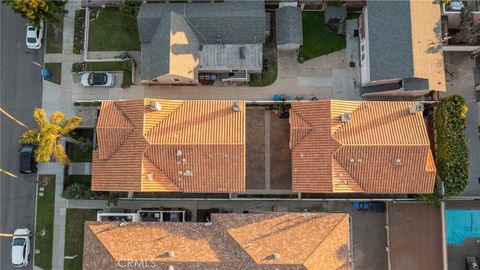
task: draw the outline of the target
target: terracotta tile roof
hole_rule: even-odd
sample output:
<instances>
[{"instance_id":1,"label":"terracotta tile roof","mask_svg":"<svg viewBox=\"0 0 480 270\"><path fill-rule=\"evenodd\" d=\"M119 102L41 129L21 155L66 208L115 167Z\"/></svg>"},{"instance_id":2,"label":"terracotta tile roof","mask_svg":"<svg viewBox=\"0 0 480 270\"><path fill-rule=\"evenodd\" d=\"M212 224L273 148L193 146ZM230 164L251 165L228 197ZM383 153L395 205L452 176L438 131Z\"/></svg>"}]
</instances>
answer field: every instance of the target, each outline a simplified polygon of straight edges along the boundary
<instances>
[{"instance_id":1,"label":"terracotta tile roof","mask_svg":"<svg viewBox=\"0 0 480 270\"><path fill-rule=\"evenodd\" d=\"M174 101L155 99L146 99L142 100L116 101L103 101L97 126L98 149L93 151L92 174L92 190L98 191L173 192L241 192L245 190L245 103L240 101L240 112L234 112L232 108L234 101ZM150 102L159 102L162 110L156 111L150 109Z\"/></svg>"},{"instance_id":2,"label":"terracotta tile roof","mask_svg":"<svg viewBox=\"0 0 480 270\"><path fill-rule=\"evenodd\" d=\"M271 213L267 214L212 214L212 225L208 227L201 223L131 223L124 227L120 227L117 222L87 222L85 226L84 253L84 269L116 269L122 260L142 260L153 265L150 269L166 269L170 264L176 269L299 269L350 269L350 220L348 214L310 213L309 217L300 213ZM139 265L128 269L142 269ZM174 256L169 257L168 252ZM273 254L277 254L276 260Z\"/></svg>"},{"instance_id":3,"label":"terracotta tile roof","mask_svg":"<svg viewBox=\"0 0 480 270\"><path fill-rule=\"evenodd\" d=\"M436 172L425 123L421 112L411 114L408 107L414 106L415 102L364 102L329 100L318 101L294 103L291 108L290 119L291 132L290 137L290 147L292 151L292 190L298 192L324 193L341 192L372 193L432 193L434 185ZM344 113L351 113L351 120L342 123L341 118Z\"/></svg>"}]
</instances>

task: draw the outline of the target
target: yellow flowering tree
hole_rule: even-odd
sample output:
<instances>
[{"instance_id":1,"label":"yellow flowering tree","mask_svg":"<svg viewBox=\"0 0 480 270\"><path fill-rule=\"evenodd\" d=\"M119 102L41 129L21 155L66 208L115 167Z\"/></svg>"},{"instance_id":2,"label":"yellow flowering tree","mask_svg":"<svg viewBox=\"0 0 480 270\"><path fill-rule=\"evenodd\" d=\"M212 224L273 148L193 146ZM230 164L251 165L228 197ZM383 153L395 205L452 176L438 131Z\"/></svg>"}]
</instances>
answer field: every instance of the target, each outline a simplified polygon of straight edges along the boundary
<instances>
[{"instance_id":1,"label":"yellow flowering tree","mask_svg":"<svg viewBox=\"0 0 480 270\"><path fill-rule=\"evenodd\" d=\"M64 8L66 1L50 0L2 0L3 3L12 8L15 12L20 14L27 19L29 23L35 26L39 26L41 20L49 23L51 25L59 24L61 16L60 15L64 13Z\"/></svg>"}]
</instances>

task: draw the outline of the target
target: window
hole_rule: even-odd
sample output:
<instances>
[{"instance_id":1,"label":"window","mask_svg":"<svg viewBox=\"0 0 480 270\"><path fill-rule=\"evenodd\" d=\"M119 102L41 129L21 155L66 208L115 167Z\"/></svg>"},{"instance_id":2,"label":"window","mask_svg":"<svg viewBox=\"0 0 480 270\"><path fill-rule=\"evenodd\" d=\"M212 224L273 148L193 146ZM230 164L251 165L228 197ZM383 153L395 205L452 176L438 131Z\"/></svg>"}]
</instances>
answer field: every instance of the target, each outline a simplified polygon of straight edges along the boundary
<instances>
[{"instance_id":1,"label":"window","mask_svg":"<svg viewBox=\"0 0 480 270\"><path fill-rule=\"evenodd\" d=\"M364 61L365 59L365 53L362 53L361 56L361 60Z\"/></svg>"},{"instance_id":2,"label":"window","mask_svg":"<svg viewBox=\"0 0 480 270\"><path fill-rule=\"evenodd\" d=\"M174 78L172 79L176 82L180 82L181 80L178 78Z\"/></svg>"},{"instance_id":3,"label":"window","mask_svg":"<svg viewBox=\"0 0 480 270\"><path fill-rule=\"evenodd\" d=\"M364 52L365 50L365 44L362 44L361 47L361 52Z\"/></svg>"}]
</instances>

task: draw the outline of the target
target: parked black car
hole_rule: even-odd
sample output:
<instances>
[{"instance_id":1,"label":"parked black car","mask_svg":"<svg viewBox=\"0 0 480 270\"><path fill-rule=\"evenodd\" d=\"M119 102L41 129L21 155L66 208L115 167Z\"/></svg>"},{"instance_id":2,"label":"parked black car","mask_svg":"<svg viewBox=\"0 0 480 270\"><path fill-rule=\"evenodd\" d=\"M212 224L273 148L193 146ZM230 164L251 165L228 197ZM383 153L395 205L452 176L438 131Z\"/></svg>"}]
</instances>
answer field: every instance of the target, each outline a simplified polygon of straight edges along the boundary
<instances>
[{"instance_id":1,"label":"parked black car","mask_svg":"<svg viewBox=\"0 0 480 270\"><path fill-rule=\"evenodd\" d=\"M34 154L35 148L33 145L27 144L23 144L21 145L20 154L20 164L19 169L20 173L26 174L30 174L35 172L36 170L36 164L34 160Z\"/></svg>"}]
</instances>

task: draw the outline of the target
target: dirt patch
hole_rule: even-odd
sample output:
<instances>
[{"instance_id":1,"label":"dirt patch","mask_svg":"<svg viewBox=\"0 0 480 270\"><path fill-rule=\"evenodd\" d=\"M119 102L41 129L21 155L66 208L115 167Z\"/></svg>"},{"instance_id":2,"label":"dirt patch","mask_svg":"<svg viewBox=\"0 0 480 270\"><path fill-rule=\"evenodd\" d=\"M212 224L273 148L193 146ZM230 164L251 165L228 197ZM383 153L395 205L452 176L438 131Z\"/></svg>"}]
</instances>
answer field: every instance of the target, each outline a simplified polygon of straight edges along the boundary
<instances>
[{"instance_id":1,"label":"dirt patch","mask_svg":"<svg viewBox=\"0 0 480 270\"><path fill-rule=\"evenodd\" d=\"M273 112L270 112L270 158L271 168L270 172L271 176L271 189L291 189L291 152L289 148L289 130L290 130L288 118L279 118L277 114Z\"/></svg>"},{"instance_id":2,"label":"dirt patch","mask_svg":"<svg viewBox=\"0 0 480 270\"><path fill-rule=\"evenodd\" d=\"M265 189L265 115L265 109L262 107L249 107L246 111L246 185L246 189Z\"/></svg>"}]
</instances>

